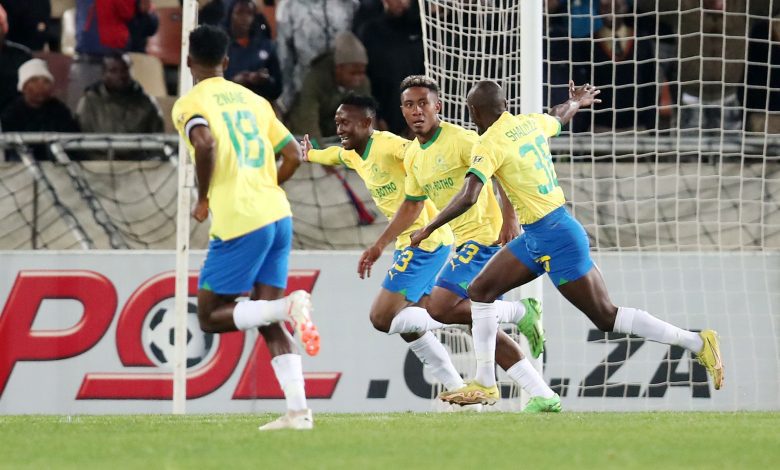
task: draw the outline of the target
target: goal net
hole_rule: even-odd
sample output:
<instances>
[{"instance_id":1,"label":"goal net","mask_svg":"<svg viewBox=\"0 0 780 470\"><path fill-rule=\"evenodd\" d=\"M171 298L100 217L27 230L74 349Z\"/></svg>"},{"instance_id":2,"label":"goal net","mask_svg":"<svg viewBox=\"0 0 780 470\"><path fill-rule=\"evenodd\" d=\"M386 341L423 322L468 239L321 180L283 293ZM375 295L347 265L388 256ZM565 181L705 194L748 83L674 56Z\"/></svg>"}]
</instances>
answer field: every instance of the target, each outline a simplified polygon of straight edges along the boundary
<instances>
[{"instance_id":1,"label":"goal net","mask_svg":"<svg viewBox=\"0 0 780 470\"><path fill-rule=\"evenodd\" d=\"M780 105L776 95L780 74L768 64L780 64L780 21L771 19L780 12L780 2L715 1L647 2L614 0L597 2L544 1L544 84L540 88L546 108L568 99L568 80L599 86L603 103L579 114L562 135L551 140L557 174L569 208L589 233L592 253L616 305L639 308L685 329L712 328L720 332L728 387L715 393L703 369L687 351L618 334L600 332L546 281L543 295L547 338L544 375L569 410L709 409L717 403L739 408L758 408L778 390L778 364L780 249L780 165ZM421 2L427 73L441 84L444 119L470 127L464 100L468 90L478 79L494 79L505 87L511 113L519 113L521 75L520 19L533 1L432 0ZM473 355L467 335L443 333L443 339L458 357ZM463 375L473 374L473 359L459 362Z\"/></svg>"}]
</instances>

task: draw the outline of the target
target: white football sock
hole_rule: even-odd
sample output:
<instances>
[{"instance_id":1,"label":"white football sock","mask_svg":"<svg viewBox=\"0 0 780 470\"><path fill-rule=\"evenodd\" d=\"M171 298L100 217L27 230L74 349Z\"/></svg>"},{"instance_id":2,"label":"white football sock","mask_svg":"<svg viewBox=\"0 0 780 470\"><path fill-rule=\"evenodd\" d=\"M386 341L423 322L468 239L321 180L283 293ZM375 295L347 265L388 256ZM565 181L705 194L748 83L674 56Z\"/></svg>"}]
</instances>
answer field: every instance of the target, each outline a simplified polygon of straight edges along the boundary
<instances>
[{"instance_id":1,"label":"white football sock","mask_svg":"<svg viewBox=\"0 0 780 470\"><path fill-rule=\"evenodd\" d=\"M667 344L680 346L695 353L700 353L703 347L703 342L699 334L679 328L655 317L645 311L633 308L619 307L613 328L614 332L634 334L649 340Z\"/></svg>"},{"instance_id":2,"label":"white football sock","mask_svg":"<svg viewBox=\"0 0 780 470\"><path fill-rule=\"evenodd\" d=\"M533 397L540 396L544 398L550 398L554 396L554 392L547 384L539 372L534 368L529 359L524 357L524 358L512 366L506 371L509 376Z\"/></svg>"},{"instance_id":3,"label":"white football sock","mask_svg":"<svg viewBox=\"0 0 780 470\"><path fill-rule=\"evenodd\" d=\"M472 301L471 307L472 313L472 333L477 366L475 377L476 382L486 387L490 387L496 384L495 377L495 359L496 339L498 328L498 319L494 303L484 303Z\"/></svg>"},{"instance_id":4,"label":"white football sock","mask_svg":"<svg viewBox=\"0 0 780 470\"><path fill-rule=\"evenodd\" d=\"M393 319L389 329L388 334L412 333L423 333L423 332L444 327L445 325L433 319L430 315L424 308L414 306L410 306L402 309Z\"/></svg>"},{"instance_id":5,"label":"white football sock","mask_svg":"<svg viewBox=\"0 0 780 470\"><path fill-rule=\"evenodd\" d=\"M434 334L428 331L420 338L409 343L409 347L424 365L428 366L433 376L448 390L453 390L466 386L463 380L456 370L446 349L436 337Z\"/></svg>"},{"instance_id":6,"label":"white football sock","mask_svg":"<svg viewBox=\"0 0 780 470\"><path fill-rule=\"evenodd\" d=\"M291 411L299 411L307 409L305 390L305 385L302 371L301 356L297 354L284 354L272 358L271 363L278 381L284 393L286 401L287 409Z\"/></svg>"},{"instance_id":7,"label":"white football sock","mask_svg":"<svg viewBox=\"0 0 780 470\"><path fill-rule=\"evenodd\" d=\"M526 311L525 305L521 302L517 301L511 301L497 300L493 302L496 306L499 323L511 323L516 324L522 319Z\"/></svg>"},{"instance_id":8,"label":"white football sock","mask_svg":"<svg viewBox=\"0 0 780 470\"><path fill-rule=\"evenodd\" d=\"M233 313L233 320L237 329L242 330L246 330L287 320L286 298L274 300L250 300L238 302L235 307Z\"/></svg>"}]
</instances>

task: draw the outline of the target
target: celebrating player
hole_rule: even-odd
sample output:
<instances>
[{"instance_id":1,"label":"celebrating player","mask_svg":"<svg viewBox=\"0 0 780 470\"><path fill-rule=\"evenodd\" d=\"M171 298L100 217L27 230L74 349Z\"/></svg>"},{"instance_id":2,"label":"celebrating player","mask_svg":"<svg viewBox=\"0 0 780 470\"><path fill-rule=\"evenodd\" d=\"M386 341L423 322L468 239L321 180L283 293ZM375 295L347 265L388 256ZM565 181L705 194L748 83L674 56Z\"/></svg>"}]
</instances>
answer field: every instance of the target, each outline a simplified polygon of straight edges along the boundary
<instances>
[{"instance_id":1,"label":"celebrating player","mask_svg":"<svg viewBox=\"0 0 780 470\"><path fill-rule=\"evenodd\" d=\"M278 419L259 428L263 430L287 429L311 429L313 425L311 411L307 408L301 360L282 322L291 321L308 354L315 355L319 350L319 335L310 318L311 305L309 294L298 290L284 298L292 236L291 210L286 195L279 185L292 175L300 163L301 149L288 130L277 120L270 104L246 88L225 80L222 75L227 65L228 36L218 28L201 26L191 32L188 60L195 84L191 91L177 100L172 111L174 122L195 161L199 199L193 211L194 218L201 223L211 213L213 218L207 257L200 272L198 298L198 316L201 328L207 332L217 333L258 328L269 348L275 374L284 392L288 412ZM240 294L251 291L251 300L236 302ZM275 153L281 153L283 162L277 174Z\"/></svg>"},{"instance_id":2,"label":"celebrating player","mask_svg":"<svg viewBox=\"0 0 780 470\"><path fill-rule=\"evenodd\" d=\"M453 365L445 348L429 330L441 328L443 324L433 319L422 306L433 286L436 276L448 259L453 241L452 232L447 225L442 226L417 248L409 248L409 237L412 232L426 225L437 212L431 202L427 202L413 224L397 236L394 261L370 310L370 319L376 329L387 334L400 334L423 364L427 364L435 377L449 390L461 389L465 384ZM402 204L404 179L403 155L409 141L392 133L374 130L374 121L376 117L376 104L372 98L352 95L347 95L335 113L336 130L343 147L330 147L324 150L313 150L307 134L302 143L305 160L331 166L341 164L356 171L363 180L377 206L390 220Z\"/></svg>"},{"instance_id":3,"label":"celebrating player","mask_svg":"<svg viewBox=\"0 0 780 470\"><path fill-rule=\"evenodd\" d=\"M423 210L427 198L438 208L443 208L460 189L469 166L471 148L478 137L476 133L440 120L441 101L438 96L438 87L434 81L424 76L409 76L401 83L401 104L403 115L416 137L406 150L404 164L406 171L404 200L391 222L375 244L363 253L360 264L361 275L367 273L386 245L398 234L409 228ZM519 231L514 210L505 197L503 214L488 182L489 190L480 195L471 209L449 223L455 236L457 251L451 258L448 266L441 272L431 293L427 308L433 318L445 324L471 324L471 311L466 289L469 283L501 245L515 237ZM517 382L534 397L553 393L514 341L502 331L498 331L496 362ZM520 330L528 339L534 356L538 357L543 347L543 337L539 321L541 314L538 302L533 299L525 299L519 302L497 301L502 322L517 323ZM495 401L486 400L487 405Z\"/></svg>"},{"instance_id":4,"label":"celebrating player","mask_svg":"<svg viewBox=\"0 0 780 470\"><path fill-rule=\"evenodd\" d=\"M502 88L493 81L480 81L468 94L467 102L470 114L481 135L472 152L471 166L461 190L448 206L427 226L412 236L412 247L424 240L432 230L456 218L477 203L483 188L494 174L500 180L516 210L524 232L495 255L467 289L472 300L473 332L477 365L475 380L462 390L447 394L441 398L453 403L484 403L493 400L498 394L493 373L493 352L499 312L495 303L498 297L511 289L529 282L546 272L561 294L588 317L601 331L634 334L653 341L680 346L692 351L712 376L716 390L723 385L723 371L717 334L712 329L697 333L680 329L639 309L615 306L610 299L602 276L590 257L588 236L581 224L572 217L564 205L565 199L558 182L547 142L548 137L556 136L580 109L599 102L599 90L589 85L577 87L570 81L568 101L552 108L549 114L513 115L507 112L507 104ZM529 406L548 408L558 397L533 398Z\"/></svg>"}]
</instances>

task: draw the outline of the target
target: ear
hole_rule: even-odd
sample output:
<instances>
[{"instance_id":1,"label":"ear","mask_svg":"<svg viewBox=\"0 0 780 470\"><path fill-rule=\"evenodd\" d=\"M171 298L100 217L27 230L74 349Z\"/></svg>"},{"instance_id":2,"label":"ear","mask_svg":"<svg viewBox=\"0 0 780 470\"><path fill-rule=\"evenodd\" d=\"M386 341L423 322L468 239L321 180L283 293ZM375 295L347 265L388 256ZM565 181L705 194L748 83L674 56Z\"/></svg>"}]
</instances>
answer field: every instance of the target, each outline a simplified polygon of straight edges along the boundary
<instances>
[{"instance_id":1,"label":"ear","mask_svg":"<svg viewBox=\"0 0 780 470\"><path fill-rule=\"evenodd\" d=\"M223 57L222 64L222 69L223 71L227 69L229 62L229 58L227 55Z\"/></svg>"},{"instance_id":2,"label":"ear","mask_svg":"<svg viewBox=\"0 0 780 470\"><path fill-rule=\"evenodd\" d=\"M435 106L436 112L437 114L441 113L442 105L442 101L437 97Z\"/></svg>"},{"instance_id":3,"label":"ear","mask_svg":"<svg viewBox=\"0 0 780 470\"><path fill-rule=\"evenodd\" d=\"M191 57L192 56L188 55L186 61L186 63L187 67L191 69L192 68L192 64Z\"/></svg>"}]
</instances>

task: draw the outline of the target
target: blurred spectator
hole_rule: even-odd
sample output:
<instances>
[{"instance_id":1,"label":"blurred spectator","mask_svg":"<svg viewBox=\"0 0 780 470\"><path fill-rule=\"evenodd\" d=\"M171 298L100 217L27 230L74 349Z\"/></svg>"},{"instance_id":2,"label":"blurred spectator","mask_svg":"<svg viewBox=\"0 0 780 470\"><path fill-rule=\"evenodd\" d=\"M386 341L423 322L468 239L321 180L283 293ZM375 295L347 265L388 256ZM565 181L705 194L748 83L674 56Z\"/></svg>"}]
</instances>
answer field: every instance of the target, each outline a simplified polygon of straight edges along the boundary
<instances>
[{"instance_id":1,"label":"blurred spectator","mask_svg":"<svg viewBox=\"0 0 780 470\"><path fill-rule=\"evenodd\" d=\"M594 131L600 131L637 129L638 130L656 128L657 90L657 75L653 47L654 38L643 32L636 31L633 24L633 15L629 11L628 0L600 0L600 13L602 17L602 26L594 35L592 83L602 90L599 97L602 101L601 105L592 111Z\"/></svg>"},{"instance_id":2,"label":"blurred spectator","mask_svg":"<svg viewBox=\"0 0 780 470\"><path fill-rule=\"evenodd\" d=\"M281 72L275 46L261 28L262 21L257 18L265 17L257 12L254 0L236 0L233 4L229 16L228 30L231 40L228 52L229 62L225 74L225 78L240 84L271 101L279 97L282 90Z\"/></svg>"},{"instance_id":3,"label":"blurred spectator","mask_svg":"<svg viewBox=\"0 0 780 470\"><path fill-rule=\"evenodd\" d=\"M135 16L131 20L128 25L129 35L129 42L126 50L130 52L136 52L145 53L148 38L154 35L157 31L159 27L159 19L151 4L151 0L137 0Z\"/></svg>"},{"instance_id":4,"label":"blurred spectator","mask_svg":"<svg viewBox=\"0 0 780 470\"><path fill-rule=\"evenodd\" d=\"M678 42L679 65L677 78L680 88L678 123L680 128L738 130L742 129L742 112L740 97L745 71L747 27L747 0L659 0L660 20L668 24L679 37ZM751 6L760 2L751 2Z\"/></svg>"},{"instance_id":5,"label":"blurred spectator","mask_svg":"<svg viewBox=\"0 0 780 470\"><path fill-rule=\"evenodd\" d=\"M6 34L9 29L9 25L5 10L0 5L0 112L20 95L17 89L18 80L18 76L17 72L20 66L32 58L31 52L26 47L7 40Z\"/></svg>"},{"instance_id":6,"label":"blurred spectator","mask_svg":"<svg viewBox=\"0 0 780 470\"><path fill-rule=\"evenodd\" d=\"M359 37L363 37L363 32L367 23L382 16L384 14L385 8L383 4L383 0L359 0L360 6L353 16L352 31Z\"/></svg>"},{"instance_id":7,"label":"blurred spectator","mask_svg":"<svg viewBox=\"0 0 780 470\"><path fill-rule=\"evenodd\" d=\"M22 94L0 114L0 121L3 132L79 132L78 124L65 104L53 97L54 79L43 60L35 58L27 61L18 70L18 89ZM35 159L49 159L46 146L32 146ZM8 159L19 159L12 151L5 154Z\"/></svg>"},{"instance_id":8,"label":"blurred spectator","mask_svg":"<svg viewBox=\"0 0 780 470\"><path fill-rule=\"evenodd\" d=\"M344 96L352 92L362 95L369 95L371 87L366 74L367 55L365 49L356 36L350 32L343 32L336 35L334 50L314 60L305 78L300 98L291 112L288 121L288 127L291 132L301 134L307 133L313 138L319 139L337 134L333 116Z\"/></svg>"},{"instance_id":9,"label":"blurred spectator","mask_svg":"<svg viewBox=\"0 0 780 470\"><path fill-rule=\"evenodd\" d=\"M350 30L353 17L359 5L357 0L282 0L276 8L277 43L284 87L279 103L283 111L288 112L293 105L302 86L303 80L313 59L332 49L335 36L340 32Z\"/></svg>"},{"instance_id":10,"label":"blurred spectator","mask_svg":"<svg viewBox=\"0 0 780 470\"><path fill-rule=\"evenodd\" d=\"M225 2L222 0L212 0L200 6L198 13L198 20L199 24L206 24L214 26L220 26L225 19Z\"/></svg>"},{"instance_id":11,"label":"blurred spectator","mask_svg":"<svg viewBox=\"0 0 780 470\"><path fill-rule=\"evenodd\" d=\"M12 27L7 31L7 40L26 46L33 51L42 51L49 38L49 23L51 15L51 5L49 0L2 0L2 5L6 10L9 23Z\"/></svg>"},{"instance_id":12,"label":"blurred spectator","mask_svg":"<svg viewBox=\"0 0 780 470\"><path fill-rule=\"evenodd\" d=\"M769 21L761 21L751 30L748 52L748 62L745 99L745 105L749 114L746 130L753 132L764 132L774 134L780 133L780 14Z\"/></svg>"},{"instance_id":13,"label":"blurred spectator","mask_svg":"<svg viewBox=\"0 0 780 470\"><path fill-rule=\"evenodd\" d=\"M360 38L367 49L368 63L367 73L372 85L372 94L380 104L379 117L384 120L389 130L397 134L403 134L409 130L400 111L399 100L399 85L402 79L410 75L424 74L424 50L418 3L411 0L383 0L384 12L380 17L370 20L360 29L361 33Z\"/></svg>"},{"instance_id":14,"label":"blurred spectator","mask_svg":"<svg viewBox=\"0 0 780 470\"><path fill-rule=\"evenodd\" d=\"M68 105L74 110L86 87L100 79L102 72L102 57L112 51L119 50L127 50L131 44L130 24L136 16L137 10L137 0L76 0L76 57L71 67L68 88ZM148 2L142 5L150 6Z\"/></svg>"},{"instance_id":15,"label":"blurred spectator","mask_svg":"<svg viewBox=\"0 0 780 470\"><path fill-rule=\"evenodd\" d=\"M102 80L88 87L77 108L77 115L83 132L112 133L154 133L163 131L163 118L157 105L143 90L137 82L131 79L129 71L130 61L126 54L116 52L104 57Z\"/></svg>"},{"instance_id":16,"label":"blurred spectator","mask_svg":"<svg viewBox=\"0 0 780 470\"><path fill-rule=\"evenodd\" d=\"M544 53L546 62L543 70L545 86L549 87L544 94L543 104L546 108L569 99L569 79L580 85L591 81L589 73L591 58L591 19L600 28L602 19L590 17L591 0L572 2L565 0L546 0L547 16L547 32L545 39ZM590 126L590 111L578 113L568 126L572 132L580 132L588 130ZM574 12L575 17L569 14L570 2ZM570 34L570 22L576 28ZM588 16L586 22L582 19L586 12Z\"/></svg>"}]
</instances>

